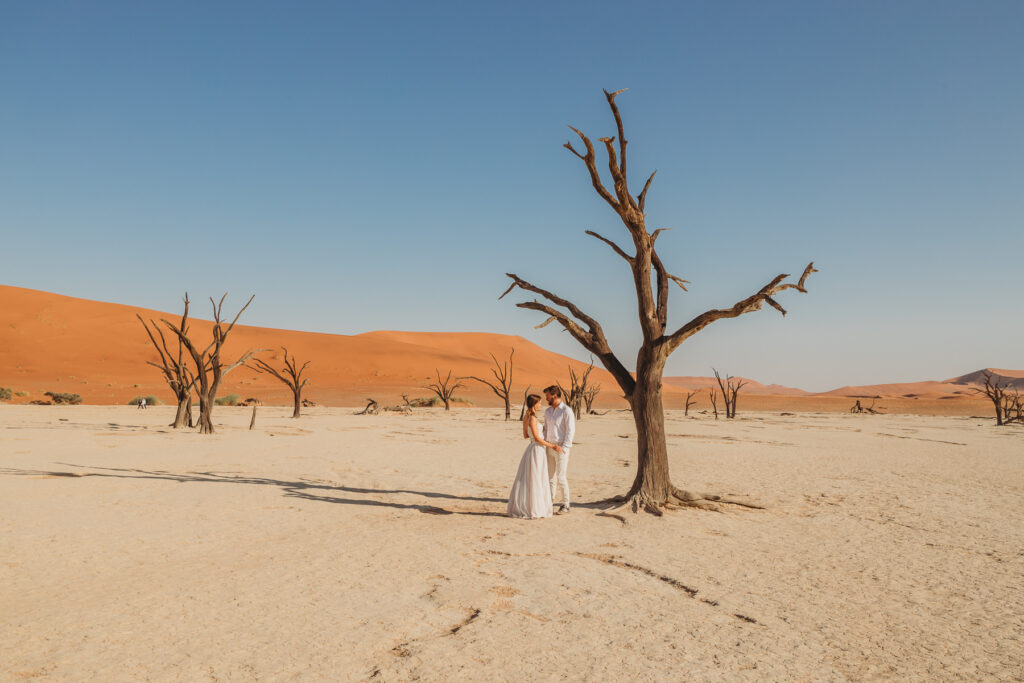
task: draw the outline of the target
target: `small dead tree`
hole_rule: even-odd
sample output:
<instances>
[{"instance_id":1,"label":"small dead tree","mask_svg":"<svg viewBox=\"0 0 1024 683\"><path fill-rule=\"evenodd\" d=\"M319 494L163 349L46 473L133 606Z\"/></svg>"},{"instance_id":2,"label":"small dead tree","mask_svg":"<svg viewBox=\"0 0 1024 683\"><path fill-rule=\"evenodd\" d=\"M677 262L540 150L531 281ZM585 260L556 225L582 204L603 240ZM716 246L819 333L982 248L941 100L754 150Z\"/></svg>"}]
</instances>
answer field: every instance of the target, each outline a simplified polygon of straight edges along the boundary
<instances>
[{"instance_id":1,"label":"small dead tree","mask_svg":"<svg viewBox=\"0 0 1024 683\"><path fill-rule=\"evenodd\" d=\"M171 424L172 428L192 427L192 392L196 382L196 377L188 368L184 345L179 338L176 355L171 352L161 328L154 320L150 320L151 328L140 315L136 314L160 358L160 364L149 361L146 362L160 370L176 398L177 408L174 420ZM188 326L189 299L187 292L184 298L184 310L180 325L181 329L187 330Z\"/></svg>"},{"instance_id":2,"label":"small dead tree","mask_svg":"<svg viewBox=\"0 0 1024 683\"><path fill-rule=\"evenodd\" d=\"M585 397L588 391L588 378L594 368L594 362L592 358L590 365L581 373L577 373L573 368L571 364L568 366L570 387L567 391L559 382L558 386L562 389L564 400L573 412L576 419L579 420L586 414L584 407Z\"/></svg>"},{"instance_id":3,"label":"small dead tree","mask_svg":"<svg viewBox=\"0 0 1024 683\"><path fill-rule=\"evenodd\" d=\"M881 409L875 409L875 399L872 400L872 404L867 407L862 406L861 401L858 399L850 410L851 413L857 413L882 414Z\"/></svg>"},{"instance_id":4,"label":"small dead tree","mask_svg":"<svg viewBox=\"0 0 1024 683\"><path fill-rule=\"evenodd\" d=\"M593 408L593 404L597 396L601 391L601 384L595 384L587 387L583 394L583 400L585 407L585 412L588 414L594 414Z\"/></svg>"},{"instance_id":5,"label":"small dead tree","mask_svg":"<svg viewBox=\"0 0 1024 683\"><path fill-rule=\"evenodd\" d=\"M252 359L255 366L250 366L255 372L271 375L287 385L293 394L294 407L292 418L300 418L300 410L302 403L301 392L308 382L308 378L303 378L303 374L311 361L307 361L299 368L296 357L292 355L289 359L289 353L286 347L282 347L285 367L280 371L261 359L257 358Z\"/></svg>"},{"instance_id":6,"label":"small dead tree","mask_svg":"<svg viewBox=\"0 0 1024 683\"><path fill-rule=\"evenodd\" d=\"M492 352L491 356L495 367L490 369L495 379L491 380L470 376L457 378L477 381L487 386L500 398L504 401L505 411L505 421L510 421L510 400L512 381L513 358L515 350L513 346L510 352L508 360L503 363L499 362Z\"/></svg>"},{"instance_id":7,"label":"small dead tree","mask_svg":"<svg viewBox=\"0 0 1024 683\"><path fill-rule=\"evenodd\" d=\"M446 411L450 411L450 404L455 390L464 386L456 380L452 383L452 371L450 370L446 378L442 380L438 369L436 369L437 378L437 382L425 386L424 388L429 390L436 394L443 403Z\"/></svg>"},{"instance_id":8,"label":"small dead tree","mask_svg":"<svg viewBox=\"0 0 1024 683\"><path fill-rule=\"evenodd\" d=\"M737 379L727 374L724 381L717 370L712 368L724 400L727 419L734 419L736 415L736 405L738 394L741 388L748 383L747 380Z\"/></svg>"},{"instance_id":9,"label":"small dead tree","mask_svg":"<svg viewBox=\"0 0 1024 683\"><path fill-rule=\"evenodd\" d=\"M222 307L227 295L225 292L219 303L210 298L213 311L212 342L200 350L188 335L188 330L161 318L161 322L177 336L191 356L194 366L200 405L199 426L200 433L211 434L215 431L212 419L212 412L219 387L225 376L233 370L246 362L262 349L246 351L233 363L224 362L221 356L225 342L240 316L248 307L254 299L253 295L226 327L222 315Z\"/></svg>"},{"instance_id":10,"label":"small dead tree","mask_svg":"<svg viewBox=\"0 0 1024 683\"><path fill-rule=\"evenodd\" d=\"M696 391L690 392L688 391L685 399L684 412L684 416L688 416L688 412L690 407L696 403L695 399L693 398L697 393Z\"/></svg>"},{"instance_id":11,"label":"small dead tree","mask_svg":"<svg viewBox=\"0 0 1024 683\"><path fill-rule=\"evenodd\" d=\"M713 388L709 389L710 396L710 400L713 410L715 419L718 420L719 418L719 414L717 406L717 397L716 390Z\"/></svg>"},{"instance_id":12,"label":"small dead tree","mask_svg":"<svg viewBox=\"0 0 1024 683\"><path fill-rule=\"evenodd\" d=\"M621 91L604 93L617 127L617 136L600 138L608 158L607 168L612 180L612 191L606 187L599 171L594 146L590 138L577 129L571 128L585 148L581 154L569 141L564 146L585 165L592 186L601 199L612 208L626 229L632 243L633 253L629 253L613 241L591 230L586 233L606 244L627 264L635 291L642 342L636 355L635 373L631 373L612 350L600 323L572 302L511 273L506 273L512 282L502 297L517 288L545 299L520 302L516 306L544 313L548 317L540 326L556 321L575 339L598 358L619 384L631 408L636 427L638 455L636 476L628 492L619 499L635 511L642 509L661 515L662 508L681 505L713 508L722 502L750 506L747 502L717 495L685 491L673 485L669 473L662 393L663 372L670 354L686 340L716 321L733 318L761 309L766 304L785 314L776 296L790 289L804 293L807 279L816 270L809 263L796 283L785 283L788 274L777 275L753 294L727 308L707 310L672 332L668 327L669 288L672 283L684 288L687 281L668 272L655 248L656 240L665 228L647 232L645 211L646 197L655 173L647 179L640 194L632 194L628 185L626 157L627 143L619 110L615 100Z\"/></svg>"},{"instance_id":13,"label":"small dead tree","mask_svg":"<svg viewBox=\"0 0 1024 683\"><path fill-rule=\"evenodd\" d=\"M356 415L377 415L381 410L378 403L372 398L367 399L368 402L366 407L361 411L356 413Z\"/></svg>"},{"instance_id":14,"label":"small dead tree","mask_svg":"<svg viewBox=\"0 0 1024 683\"><path fill-rule=\"evenodd\" d=\"M983 372L984 386L971 389L976 393L986 396L993 404L995 412L997 427L1015 422L1024 423L1024 405L1022 405L1022 398L1017 390L1012 392L1007 391L1010 384L1009 380L1003 381L995 374L987 370Z\"/></svg>"}]
</instances>

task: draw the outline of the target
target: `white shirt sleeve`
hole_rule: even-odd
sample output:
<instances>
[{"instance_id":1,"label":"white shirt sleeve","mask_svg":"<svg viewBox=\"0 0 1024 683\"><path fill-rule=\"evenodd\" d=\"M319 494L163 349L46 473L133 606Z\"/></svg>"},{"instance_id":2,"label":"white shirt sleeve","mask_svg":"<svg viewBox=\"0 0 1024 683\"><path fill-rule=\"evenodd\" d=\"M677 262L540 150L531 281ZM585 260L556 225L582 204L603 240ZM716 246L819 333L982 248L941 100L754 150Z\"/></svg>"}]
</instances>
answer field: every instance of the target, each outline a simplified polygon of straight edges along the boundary
<instances>
[{"instance_id":1,"label":"white shirt sleeve","mask_svg":"<svg viewBox=\"0 0 1024 683\"><path fill-rule=\"evenodd\" d=\"M565 415L563 419L563 439L560 445L567 450L571 449L573 444L575 429L575 417L573 411L567 407L564 411Z\"/></svg>"}]
</instances>

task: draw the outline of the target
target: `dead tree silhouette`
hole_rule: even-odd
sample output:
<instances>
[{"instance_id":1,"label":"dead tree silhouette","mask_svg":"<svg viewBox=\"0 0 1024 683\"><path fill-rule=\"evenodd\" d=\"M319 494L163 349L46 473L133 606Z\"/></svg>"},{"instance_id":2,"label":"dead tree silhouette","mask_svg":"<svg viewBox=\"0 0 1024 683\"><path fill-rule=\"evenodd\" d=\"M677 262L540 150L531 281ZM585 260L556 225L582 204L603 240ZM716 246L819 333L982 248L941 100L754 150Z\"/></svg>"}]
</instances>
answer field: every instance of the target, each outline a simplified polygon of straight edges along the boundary
<instances>
[{"instance_id":1,"label":"dead tree silhouette","mask_svg":"<svg viewBox=\"0 0 1024 683\"><path fill-rule=\"evenodd\" d=\"M263 360L258 358L253 359L254 366L248 366L258 373L269 374L288 386L293 394L294 408L292 418L299 418L302 402L301 394L309 379L302 376L311 361L306 361L300 368L293 353L290 359L288 349L282 346L285 367L281 370L276 369Z\"/></svg>"},{"instance_id":2,"label":"dead tree silhouette","mask_svg":"<svg viewBox=\"0 0 1024 683\"><path fill-rule=\"evenodd\" d=\"M655 173L648 178L639 194L633 195L628 187L626 157L627 143L616 97L624 91L604 92L618 131L616 136L600 138L608 158L608 168L612 181L612 192L606 188L601 178L592 141L578 129L570 127L579 138L585 150L581 154L569 141L563 146L584 163L595 192L618 216L631 238L633 249L632 255L610 239L590 230L586 233L608 245L628 265L635 289L642 340L636 359L635 377L612 351L601 324L571 301L511 273L506 274L513 281L502 297L517 288L543 298L517 303L518 307L542 312L548 316L539 328L555 320L575 339L598 358L618 383L631 407L637 432L638 455L636 477L626 495L615 499L637 511L643 509L659 515L663 507L688 506L714 508L723 503L752 506L741 500L708 493L696 493L674 487L669 474L662 394L662 378L667 358L684 341L714 322L759 310L766 304L785 314L775 297L788 289L804 292L807 277L815 271L813 262L807 265L797 283L783 283L789 275L781 273L750 296L727 308L707 310L672 332L668 327L669 287L673 283L684 289L688 281L669 273L656 250L656 240L667 228L647 232L645 211L646 197Z\"/></svg>"}]
</instances>

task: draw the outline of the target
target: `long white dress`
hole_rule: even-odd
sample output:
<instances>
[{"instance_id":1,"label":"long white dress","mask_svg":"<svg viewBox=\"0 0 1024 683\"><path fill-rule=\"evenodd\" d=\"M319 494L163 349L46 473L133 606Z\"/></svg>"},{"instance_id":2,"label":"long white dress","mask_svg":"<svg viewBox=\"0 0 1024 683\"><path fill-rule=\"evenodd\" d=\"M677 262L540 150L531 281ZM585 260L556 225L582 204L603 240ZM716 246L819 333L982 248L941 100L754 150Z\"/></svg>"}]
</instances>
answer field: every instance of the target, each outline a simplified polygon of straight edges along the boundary
<instances>
[{"instance_id":1,"label":"long white dress","mask_svg":"<svg viewBox=\"0 0 1024 683\"><path fill-rule=\"evenodd\" d=\"M531 437L529 443L520 461L519 467L509 497L507 514L511 517L530 519L552 517L553 511L546 453L546 449Z\"/></svg>"}]
</instances>

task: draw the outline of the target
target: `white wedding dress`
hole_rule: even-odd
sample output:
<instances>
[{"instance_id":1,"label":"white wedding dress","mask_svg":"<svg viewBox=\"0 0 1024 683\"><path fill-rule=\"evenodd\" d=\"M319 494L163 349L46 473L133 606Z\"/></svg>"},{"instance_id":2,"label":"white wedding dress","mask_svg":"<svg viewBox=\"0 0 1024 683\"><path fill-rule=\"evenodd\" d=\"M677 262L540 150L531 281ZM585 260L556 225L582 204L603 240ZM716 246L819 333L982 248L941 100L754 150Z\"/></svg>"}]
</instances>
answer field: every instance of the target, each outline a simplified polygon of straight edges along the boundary
<instances>
[{"instance_id":1,"label":"white wedding dress","mask_svg":"<svg viewBox=\"0 0 1024 683\"><path fill-rule=\"evenodd\" d=\"M531 437L528 445L520 461L519 467L509 497L507 514L511 517L530 519L552 517L553 511L546 453L546 449Z\"/></svg>"}]
</instances>

